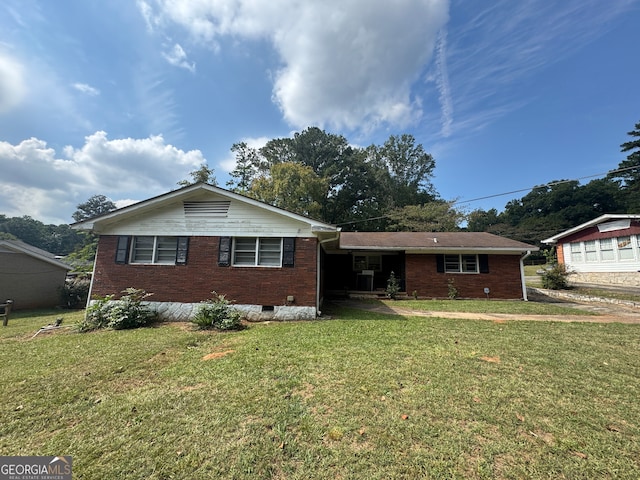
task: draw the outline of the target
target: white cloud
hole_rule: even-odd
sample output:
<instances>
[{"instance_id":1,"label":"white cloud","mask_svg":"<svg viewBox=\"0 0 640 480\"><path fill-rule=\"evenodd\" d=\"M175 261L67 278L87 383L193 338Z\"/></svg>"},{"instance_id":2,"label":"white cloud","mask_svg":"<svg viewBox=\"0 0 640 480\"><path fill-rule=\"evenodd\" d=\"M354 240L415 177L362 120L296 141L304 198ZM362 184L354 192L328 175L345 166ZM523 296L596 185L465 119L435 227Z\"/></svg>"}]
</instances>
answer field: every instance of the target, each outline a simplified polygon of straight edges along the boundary
<instances>
[{"instance_id":1,"label":"white cloud","mask_svg":"<svg viewBox=\"0 0 640 480\"><path fill-rule=\"evenodd\" d=\"M166 143L161 135L138 139L129 138L109 140L105 132L99 131L86 137L84 145L77 149L71 146L64 147L61 156L43 140L32 138L13 145L7 142L0 142L0 162L3 166L3 174L0 178L0 212L8 216L29 215L46 223L68 223L78 204L95 194L103 194L114 200L117 205L132 203L131 198L145 199L176 187L177 182L187 177L189 173L206 161L199 150L184 151Z\"/></svg>"},{"instance_id":2,"label":"white cloud","mask_svg":"<svg viewBox=\"0 0 640 480\"><path fill-rule=\"evenodd\" d=\"M195 72L195 63L188 61L186 53L180 44L176 43L168 52L164 52L163 56L171 65L182 68L186 69L193 73Z\"/></svg>"},{"instance_id":3,"label":"white cloud","mask_svg":"<svg viewBox=\"0 0 640 480\"><path fill-rule=\"evenodd\" d=\"M75 83L71 85L73 86L72 87L80 92L90 96L96 96L100 95L100 90L96 89L96 88L84 83Z\"/></svg>"},{"instance_id":4,"label":"white cloud","mask_svg":"<svg viewBox=\"0 0 640 480\"><path fill-rule=\"evenodd\" d=\"M415 121L422 115L421 99L412 95L412 87L432 57L438 31L446 24L448 17L448 0L406 0L402 2L371 2L367 0L333 0L321 2L301 2L294 0L273 0L265 3L248 0L233 0L177 2L166 0L156 0L152 6L150 2L138 2L149 27L175 23L185 28L193 38L216 48L218 39L223 36L238 38L267 39L279 54L282 64L274 76L273 99L289 123L299 129L313 124L332 128L369 129L384 124L403 126Z\"/></svg>"},{"instance_id":5,"label":"white cloud","mask_svg":"<svg viewBox=\"0 0 640 480\"><path fill-rule=\"evenodd\" d=\"M25 82L23 74L23 67L21 63L0 51L0 115L13 109L20 104L26 93Z\"/></svg>"}]
</instances>

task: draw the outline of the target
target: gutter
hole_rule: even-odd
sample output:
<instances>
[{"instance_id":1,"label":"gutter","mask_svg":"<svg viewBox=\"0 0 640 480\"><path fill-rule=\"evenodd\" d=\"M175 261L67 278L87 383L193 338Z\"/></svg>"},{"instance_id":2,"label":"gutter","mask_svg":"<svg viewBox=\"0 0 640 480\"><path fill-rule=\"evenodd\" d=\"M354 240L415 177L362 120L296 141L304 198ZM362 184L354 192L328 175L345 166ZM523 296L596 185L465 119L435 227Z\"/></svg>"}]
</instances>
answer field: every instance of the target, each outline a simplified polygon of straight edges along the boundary
<instances>
[{"instance_id":1,"label":"gutter","mask_svg":"<svg viewBox=\"0 0 640 480\"><path fill-rule=\"evenodd\" d=\"M524 265L523 261L532 254L530 250L520 258L520 264L521 282L523 297L523 301L528 301L527 291L524 270Z\"/></svg>"}]
</instances>

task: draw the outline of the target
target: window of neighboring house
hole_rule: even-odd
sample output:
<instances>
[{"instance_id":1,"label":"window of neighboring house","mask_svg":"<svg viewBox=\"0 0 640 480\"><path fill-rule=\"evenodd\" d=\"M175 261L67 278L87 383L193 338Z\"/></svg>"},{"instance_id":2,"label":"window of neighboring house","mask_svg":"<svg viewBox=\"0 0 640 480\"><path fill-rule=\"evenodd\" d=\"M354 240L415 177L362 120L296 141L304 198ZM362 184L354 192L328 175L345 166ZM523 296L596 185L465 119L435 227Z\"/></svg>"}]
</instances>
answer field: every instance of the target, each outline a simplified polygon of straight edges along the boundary
<instances>
[{"instance_id":1,"label":"window of neighboring house","mask_svg":"<svg viewBox=\"0 0 640 480\"><path fill-rule=\"evenodd\" d=\"M353 260L353 271L359 271L366 270L381 271L382 268L381 263L381 255L354 255Z\"/></svg>"},{"instance_id":2,"label":"window of neighboring house","mask_svg":"<svg viewBox=\"0 0 640 480\"><path fill-rule=\"evenodd\" d=\"M613 240L610 238L605 239L600 239L599 244L600 242L600 256L601 260L605 261L609 261L614 260Z\"/></svg>"},{"instance_id":3,"label":"window of neighboring house","mask_svg":"<svg viewBox=\"0 0 640 480\"><path fill-rule=\"evenodd\" d=\"M133 263L156 264L175 264L178 246L178 237L168 236L134 236L132 242L130 262Z\"/></svg>"},{"instance_id":4,"label":"window of neighboring house","mask_svg":"<svg viewBox=\"0 0 640 480\"><path fill-rule=\"evenodd\" d=\"M571 259L572 263L580 263L583 261L581 245L579 242L575 242L577 243L571 243L570 245Z\"/></svg>"},{"instance_id":5,"label":"window of neighboring house","mask_svg":"<svg viewBox=\"0 0 640 480\"><path fill-rule=\"evenodd\" d=\"M282 238L276 238L244 237L234 238L233 263L234 266L273 266L280 267L282 263Z\"/></svg>"},{"instance_id":6,"label":"window of neighboring house","mask_svg":"<svg viewBox=\"0 0 640 480\"><path fill-rule=\"evenodd\" d=\"M587 262L597 262L598 260L597 252L596 247L596 242L595 240L591 240L589 241L585 241L585 257Z\"/></svg>"},{"instance_id":7,"label":"window of neighboring house","mask_svg":"<svg viewBox=\"0 0 640 480\"><path fill-rule=\"evenodd\" d=\"M632 245L630 236L626 236L622 237L618 237L617 240L618 252L618 256L620 260L632 260L634 257Z\"/></svg>"},{"instance_id":8,"label":"window of neighboring house","mask_svg":"<svg viewBox=\"0 0 640 480\"><path fill-rule=\"evenodd\" d=\"M477 255L473 254L464 254L456 255L446 254L444 257L445 272L450 273L479 273L478 266L479 264Z\"/></svg>"}]
</instances>

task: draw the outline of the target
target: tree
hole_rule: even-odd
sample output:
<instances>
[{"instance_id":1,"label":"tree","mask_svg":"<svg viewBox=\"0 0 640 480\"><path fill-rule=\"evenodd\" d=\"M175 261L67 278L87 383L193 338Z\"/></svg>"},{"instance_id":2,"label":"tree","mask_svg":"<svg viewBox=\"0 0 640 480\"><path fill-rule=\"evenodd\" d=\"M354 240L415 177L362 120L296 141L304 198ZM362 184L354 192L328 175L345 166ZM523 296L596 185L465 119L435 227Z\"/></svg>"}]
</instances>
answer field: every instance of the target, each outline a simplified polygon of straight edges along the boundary
<instances>
[{"instance_id":1,"label":"tree","mask_svg":"<svg viewBox=\"0 0 640 480\"><path fill-rule=\"evenodd\" d=\"M640 211L640 122L635 124L635 129L627 133L636 139L621 144L621 152L630 152L626 159L619 164L616 173L609 174L607 178L619 180L621 185L621 190L626 206L627 212L636 212Z\"/></svg>"},{"instance_id":2,"label":"tree","mask_svg":"<svg viewBox=\"0 0 640 480\"><path fill-rule=\"evenodd\" d=\"M244 142L232 144L231 151L235 153L236 165L234 169L229 174L231 178L226 184L234 192L242 194L246 194L250 191L252 183L258 178L259 173L263 168L261 158L259 152L255 149L251 148Z\"/></svg>"},{"instance_id":3,"label":"tree","mask_svg":"<svg viewBox=\"0 0 640 480\"><path fill-rule=\"evenodd\" d=\"M217 181L215 177L213 168L209 168L207 163L205 162L197 169L190 172L189 174L192 180L183 180L176 183L180 186L185 187L197 183L207 183L213 185L217 185Z\"/></svg>"},{"instance_id":4,"label":"tree","mask_svg":"<svg viewBox=\"0 0 640 480\"><path fill-rule=\"evenodd\" d=\"M477 209L468 214L467 219L467 230L474 232L483 232L488 231L489 228L499 223L500 223L498 211L494 208L487 210Z\"/></svg>"},{"instance_id":5,"label":"tree","mask_svg":"<svg viewBox=\"0 0 640 480\"><path fill-rule=\"evenodd\" d=\"M252 197L278 207L303 215L315 218L319 217L322 209L321 202L326 194L326 182L313 171L311 167L295 163L288 162L272 165L269 177L262 177L255 181L250 192Z\"/></svg>"},{"instance_id":6,"label":"tree","mask_svg":"<svg viewBox=\"0 0 640 480\"><path fill-rule=\"evenodd\" d=\"M116 209L116 205L104 195L94 195L85 202L77 205L77 210L72 214L72 218L77 222L90 218L92 218L107 213Z\"/></svg>"},{"instance_id":7,"label":"tree","mask_svg":"<svg viewBox=\"0 0 640 480\"><path fill-rule=\"evenodd\" d=\"M389 231L437 232L456 231L460 229L460 224L465 218L465 213L453 207L455 201L434 201L421 205L409 205L395 209L388 215L390 219Z\"/></svg>"},{"instance_id":8,"label":"tree","mask_svg":"<svg viewBox=\"0 0 640 480\"><path fill-rule=\"evenodd\" d=\"M386 167L390 178L393 206L398 207L409 205L419 205L436 199L435 191L431 181L435 167L435 161L431 155L425 152L423 146L415 143L415 138L409 134L404 134L400 136L391 135L382 147L370 147L370 152L374 157L377 165Z\"/></svg>"}]
</instances>

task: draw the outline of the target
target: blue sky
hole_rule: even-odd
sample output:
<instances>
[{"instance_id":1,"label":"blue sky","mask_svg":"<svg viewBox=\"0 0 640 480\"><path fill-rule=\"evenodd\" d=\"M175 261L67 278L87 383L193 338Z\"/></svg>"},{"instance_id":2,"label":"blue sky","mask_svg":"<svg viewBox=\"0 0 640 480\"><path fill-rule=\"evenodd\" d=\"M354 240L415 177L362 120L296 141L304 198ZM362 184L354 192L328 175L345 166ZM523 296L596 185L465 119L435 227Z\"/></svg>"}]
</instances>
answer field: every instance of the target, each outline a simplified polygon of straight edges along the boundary
<instances>
[{"instance_id":1,"label":"blue sky","mask_svg":"<svg viewBox=\"0 0 640 480\"><path fill-rule=\"evenodd\" d=\"M0 213L9 216L29 215L46 223L69 223L77 205L95 194L104 194L121 206L169 191L206 160L223 187L233 166L230 146L242 140L255 147L314 125L343 136L355 145L381 144L392 134L411 133L436 160L434 185L444 199L458 198L466 208L502 209L510 199L523 197L526 192L463 203L468 200L526 188L560 179L572 179L601 174L616 167L625 157L619 147L640 117L640 64L637 59L640 0L491 0L400 0L396 1L326 0L321 2L226 0L113 0L106 2L79 0L2 0L0 10Z\"/></svg>"}]
</instances>

